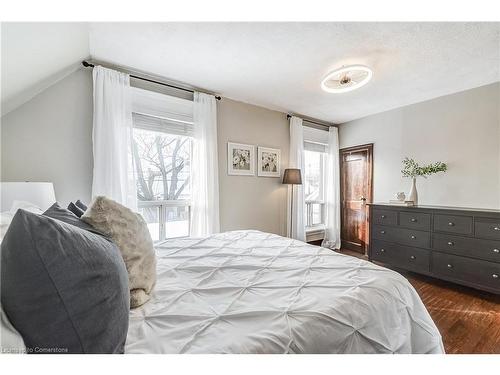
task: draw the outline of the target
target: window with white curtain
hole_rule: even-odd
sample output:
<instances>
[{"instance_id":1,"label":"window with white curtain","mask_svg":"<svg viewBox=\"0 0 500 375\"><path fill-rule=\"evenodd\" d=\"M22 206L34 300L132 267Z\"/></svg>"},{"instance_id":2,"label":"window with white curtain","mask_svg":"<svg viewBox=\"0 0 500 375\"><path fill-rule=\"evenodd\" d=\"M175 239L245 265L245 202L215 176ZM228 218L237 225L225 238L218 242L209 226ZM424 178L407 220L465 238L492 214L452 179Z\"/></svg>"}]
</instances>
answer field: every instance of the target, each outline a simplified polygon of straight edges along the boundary
<instances>
[{"instance_id":1,"label":"window with white curtain","mask_svg":"<svg viewBox=\"0 0 500 375\"><path fill-rule=\"evenodd\" d=\"M328 132L320 129L304 126L304 177L303 181L304 187L305 208L304 212L305 220L306 232L311 232L324 229L325 221L325 197L326 172L328 145Z\"/></svg>"},{"instance_id":2,"label":"window with white curtain","mask_svg":"<svg viewBox=\"0 0 500 375\"><path fill-rule=\"evenodd\" d=\"M133 132L133 151L134 159L139 211L147 222L153 241L159 241L168 238L189 236L190 220L191 188L191 167L193 124L193 101L174 97L136 88L132 88Z\"/></svg>"},{"instance_id":3,"label":"window with white curtain","mask_svg":"<svg viewBox=\"0 0 500 375\"><path fill-rule=\"evenodd\" d=\"M313 230L324 226L325 222L325 200L324 189L326 176L325 169L327 155L325 145L316 144L308 142L304 142L304 165L305 169L304 174L304 178L305 218L306 230Z\"/></svg>"}]
</instances>

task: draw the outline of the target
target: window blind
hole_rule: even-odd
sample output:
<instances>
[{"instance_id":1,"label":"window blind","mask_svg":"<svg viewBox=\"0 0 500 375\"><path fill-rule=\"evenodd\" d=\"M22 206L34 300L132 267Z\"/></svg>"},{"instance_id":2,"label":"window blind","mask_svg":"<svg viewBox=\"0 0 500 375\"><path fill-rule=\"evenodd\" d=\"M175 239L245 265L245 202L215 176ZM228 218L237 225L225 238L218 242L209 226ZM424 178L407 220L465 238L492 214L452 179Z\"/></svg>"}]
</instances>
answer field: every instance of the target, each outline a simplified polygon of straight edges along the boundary
<instances>
[{"instance_id":1,"label":"window blind","mask_svg":"<svg viewBox=\"0 0 500 375\"><path fill-rule=\"evenodd\" d=\"M328 151L328 147L326 144L308 141L305 140L304 143L304 150L309 151L325 153L329 152Z\"/></svg>"},{"instance_id":2,"label":"window blind","mask_svg":"<svg viewBox=\"0 0 500 375\"><path fill-rule=\"evenodd\" d=\"M155 92L133 87L131 89L131 102L133 117L134 127L146 130L186 136L193 136L193 102L189 100L162 94Z\"/></svg>"},{"instance_id":3,"label":"window blind","mask_svg":"<svg viewBox=\"0 0 500 375\"><path fill-rule=\"evenodd\" d=\"M133 113L133 119L134 127L146 130L171 134L186 136L193 136L193 123L181 122L163 118L137 113Z\"/></svg>"}]
</instances>

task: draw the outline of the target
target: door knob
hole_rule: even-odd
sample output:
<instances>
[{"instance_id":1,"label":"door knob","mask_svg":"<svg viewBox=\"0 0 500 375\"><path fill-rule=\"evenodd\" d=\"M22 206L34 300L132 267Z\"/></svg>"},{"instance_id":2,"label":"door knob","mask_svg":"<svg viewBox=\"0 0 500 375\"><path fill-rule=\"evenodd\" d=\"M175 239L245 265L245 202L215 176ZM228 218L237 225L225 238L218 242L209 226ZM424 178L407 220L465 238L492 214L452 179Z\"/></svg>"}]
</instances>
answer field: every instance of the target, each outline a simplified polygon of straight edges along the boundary
<instances>
[{"instance_id":1,"label":"door knob","mask_svg":"<svg viewBox=\"0 0 500 375\"><path fill-rule=\"evenodd\" d=\"M366 201L366 199L363 195L362 197L361 195L360 200L365 201Z\"/></svg>"}]
</instances>

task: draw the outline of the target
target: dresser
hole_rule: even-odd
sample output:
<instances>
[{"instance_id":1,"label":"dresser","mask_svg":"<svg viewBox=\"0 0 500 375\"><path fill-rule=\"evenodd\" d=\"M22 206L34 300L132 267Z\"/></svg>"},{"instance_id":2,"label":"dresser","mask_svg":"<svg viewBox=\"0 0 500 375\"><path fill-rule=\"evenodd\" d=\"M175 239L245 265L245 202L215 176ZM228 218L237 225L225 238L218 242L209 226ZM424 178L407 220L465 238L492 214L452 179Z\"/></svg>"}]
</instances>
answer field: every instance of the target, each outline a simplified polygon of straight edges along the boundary
<instances>
[{"instance_id":1,"label":"dresser","mask_svg":"<svg viewBox=\"0 0 500 375\"><path fill-rule=\"evenodd\" d=\"M369 226L370 240L368 254L369 260L479 289L500 295L500 210L490 210L435 206L404 207L387 204L370 204Z\"/></svg>"}]
</instances>

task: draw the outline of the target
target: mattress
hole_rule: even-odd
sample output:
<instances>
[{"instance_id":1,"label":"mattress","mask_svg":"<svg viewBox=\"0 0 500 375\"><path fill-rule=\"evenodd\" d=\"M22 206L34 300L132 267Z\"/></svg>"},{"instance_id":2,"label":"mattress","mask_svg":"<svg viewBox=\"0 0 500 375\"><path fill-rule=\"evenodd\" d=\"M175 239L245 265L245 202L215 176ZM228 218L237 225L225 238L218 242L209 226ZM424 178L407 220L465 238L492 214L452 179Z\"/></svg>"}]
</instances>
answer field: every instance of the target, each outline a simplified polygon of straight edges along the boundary
<instances>
[{"instance_id":1,"label":"mattress","mask_svg":"<svg viewBox=\"0 0 500 375\"><path fill-rule=\"evenodd\" d=\"M272 234L249 230L222 233L203 238L188 238L167 240L157 246L157 282L151 300L141 307L131 311L128 336L125 353L444 353L440 334L415 290L405 278L398 273L362 260L298 241Z\"/></svg>"}]
</instances>

